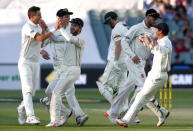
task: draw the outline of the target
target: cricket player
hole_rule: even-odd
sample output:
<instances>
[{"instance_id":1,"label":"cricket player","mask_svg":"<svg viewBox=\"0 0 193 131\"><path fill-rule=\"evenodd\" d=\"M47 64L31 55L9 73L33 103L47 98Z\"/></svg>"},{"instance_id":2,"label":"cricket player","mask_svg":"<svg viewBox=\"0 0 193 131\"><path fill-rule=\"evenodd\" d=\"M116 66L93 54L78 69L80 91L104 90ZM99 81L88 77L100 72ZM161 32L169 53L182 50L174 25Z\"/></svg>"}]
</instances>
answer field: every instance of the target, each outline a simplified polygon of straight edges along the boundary
<instances>
[{"instance_id":1,"label":"cricket player","mask_svg":"<svg viewBox=\"0 0 193 131\"><path fill-rule=\"evenodd\" d=\"M110 104L112 104L114 98L118 92L120 85L123 85L126 80L127 76L127 68L126 64L127 56L122 50L121 40L128 30L126 26L121 22L118 21L118 16L115 12L109 11L111 12L107 12L104 17L104 24L108 25L111 29L112 28L110 45L108 51L108 55L107 59L108 61L104 72L102 76L102 80L99 82L98 80L97 83L98 87L101 94L107 99ZM128 107L128 101L129 100L125 99L125 103L121 106L123 110L126 110ZM111 117L109 117L108 112L103 115L107 117L108 117L111 122L114 123L114 120L111 120Z\"/></svg>"},{"instance_id":2,"label":"cricket player","mask_svg":"<svg viewBox=\"0 0 193 131\"><path fill-rule=\"evenodd\" d=\"M157 11L153 9L150 9L146 11L145 18L142 22L133 26L127 31L126 36L121 40L124 51L129 55L127 62L129 73L126 83L122 89L121 87L118 94L115 98L112 105L110 110L109 111L110 116L115 120L121 112L120 109L121 106L125 100L126 99L128 99L128 95L130 95L134 87L137 86L137 88L135 94L140 91L143 86L146 76L144 68L145 68L145 63L150 54L150 50L149 48L145 48L141 43L139 39L139 36L144 36L144 35L148 36L153 37L153 29L154 31L153 25L155 25L158 18L160 18L159 12L158 14ZM163 117L163 112L169 111L164 108L161 108L156 99L152 97L152 99L146 104L148 108L155 113L159 120ZM136 94L135 96L132 96L135 98ZM130 105L132 102L131 100Z\"/></svg>"},{"instance_id":3,"label":"cricket player","mask_svg":"<svg viewBox=\"0 0 193 131\"><path fill-rule=\"evenodd\" d=\"M165 85L163 84L167 81L168 77L168 74L166 74L170 71L171 65L172 46L171 42L168 37L169 28L167 24L165 23L160 23L160 24L153 26L156 28L155 33L155 35L158 40L153 40L148 36L144 36L140 37L140 40L143 46L149 49L150 49L154 56L153 59L153 64L151 69L145 81L144 86L141 90L137 95L133 103L130 108L122 119L117 119L116 121L119 125L123 126L127 126L132 123L131 122L132 118L137 114L141 107L142 107L150 100L154 97L159 89ZM162 112L162 116L158 123L157 124L158 127L162 126L169 115L169 111L164 111L166 112ZM147 40L151 44L146 43Z\"/></svg>"},{"instance_id":4,"label":"cricket player","mask_svg":"<svg viewBox=\"0 0 193 131\"><path fill-rule=\"evenodd\" d=\"M39 63L40 51L41 45L43 41L51 36L55 30L59 28L59 23L56 23L53 29L47 33L43 34L43 31L44 27L40 27L39 23L43 23L43 19L42 21L41 16L40 8L35 6L33 6L28 9L28 13L29 21L23 26L22 31L21 50L19 59L18 63L18 67L21 81L22 90L23 100L19 106L17 108L18 116L18 120L19 124L25 124L23 123L32 124L38 124L40 123L39 118L36 117L34 112L32 98L35 94L35 91L38 85L39 77L39 68L40 70ZM26 118L27 115L27 120Z\"/></svg>"},{"instance_id":5,"label":"cricket player","mask_svg":"<svg viewBox=\"0 0 193 131\"><path fill-rule=\"evenodd\" d=\"M63 36L65 40L64 45L64 60L57 73L58 79L58 80L52 92L51 100L50 105L50 112L51 122L46 126L49 127L56 127L61 126L60 123L61 109L62 101L62 97L64 93L65 92L70 88L74 87L74 85L75 81L79 78L80 74L80 66L82 54L85 44L84 40L81 38L79 34L80 34L83 26L83 22L80 18L76 18L69 21L71 22L70 33L65 29L64 28L60 28L60 31ZM88 119L87 114L86 116L83 123Z\"/></svg>"},{"instance_id":6,"label":"cricket player","mask_svg":"<svg viewBox=\"0 0 193 131\"><path fill-rule=\"evenodd\" d=\"M51 42L49 43L52 51L53 59L53 65L54 69L56 72L56 74L54 78L48 86L45 92L47 96L47 97L40 99L40 102L44 105L49 109L50 105L51 95L52 97L52 92L54 89L56 85L59 80L60 69L61 67L64 63L63 63L65 60L65 48L64 44L66 41L62 35L61 34L60 30L58 30L50 37ZM85 122L88 117L82 110L75 96L75 88L73 84L72 87L68 89L65 93L65 96L70 107L73 111L73 113L76 117L76 124L79 126L83 126ZM56 15L59 20L61 20L62 24L62 27L60 28L66 29L69 34L70 32L70 23L69 25L70 16L71 14L72 16L73 12L69 12L67 8L65 8L57 11ZM62 114L61 112L61 122L60 120L61 125L62 125L67 122L67 119L71 116L72 112L68 111L68 113L63 112ZM49 59L49 55L45 50L41 50L41 53L44 59Z\"/></svg>"}]
</instances>

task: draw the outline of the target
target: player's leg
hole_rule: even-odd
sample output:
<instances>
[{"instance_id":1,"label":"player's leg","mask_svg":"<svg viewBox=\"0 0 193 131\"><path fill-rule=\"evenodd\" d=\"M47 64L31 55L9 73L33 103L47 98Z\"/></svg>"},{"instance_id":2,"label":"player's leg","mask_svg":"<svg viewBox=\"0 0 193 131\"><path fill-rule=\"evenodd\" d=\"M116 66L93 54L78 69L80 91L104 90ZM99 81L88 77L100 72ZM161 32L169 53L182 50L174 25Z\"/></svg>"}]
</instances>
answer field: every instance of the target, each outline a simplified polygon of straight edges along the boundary
<instances>
[{"instance_id":1,"label":"player's leg","mask_svg":"<svg viewBox=\"0 0 193 131\"><path fill-rule=\"evenodd\" d=\"M138 112L141 108L142 107L154 96L155 96L155 95L160 87L164 85L165 79L168 76L165 76L162 78L155 79L154 76L149 76L146 80L144 86L141 90L137 95L135 99L135 100L126 114L123 118L122 120L126 122L128 124L130 124L132 119Z\"/></svg>"},{"instance_id":2,"label":"player's leg","mask_svg":"<svg viewBox=\"0 0 193 131\"><path fill-rule=\"evenodd\" d=\"M59 78L58 71L51 82L50 82L45 91L46 97L40 99L40 103L44 105L49 112L50 106L50 102L52 94L52 92L54 89L56 85L58 80L59 80Z\"/></svg>"},{"instance_id":3,"label":"player's leg","mask_svg":"<svg viewBox=\"0 0 193 131\"><path fill-rule=\"evenodd\" d=\"M107 83L110 73L112 70L112 66L113 66L111 62L108 62L106 66L103 74L101 78L99 79L101 80L96 82L96 83L98 87L99 91L101 94L102 95L104 96L109 103L112 103L113 97L113 92L112 88L108 87L110 86L104 83Z\"/></svg>"},{"instance_id":4,"label":"player's leg","mask_svg":"<svg viewBox=\"0 0 193 131\"><path fill-rule=\"evenodd\" d=\"M126 81L126 86L123 87L125 88L120 88L118 95L116 96L114 100L112 105L111 106L111 107L108 112L109 112L110 116L109 119L113 124L114 122L114 120L118 118L121 112L121 108L120 108L126 100L127 98L128 100L128 96L131 92L132 91L135 84L135 83L132 79L128 79L127 83Z\"/></svg>"},{"instance_id":5,"label":"player's leg","mask_svg":"<svg viewBox=\"0 0 193 131\"><path fill-rule=\"evenodd\" d=\"M63 69L65 70L61 73L60 77L61 76L59 80L56 85L56 86L53 91L52 94L50 106L50 111L51 123L58 124L60 123L61 110L62 100L63 93L66 92L69 87L68 85L75 82L79 77L80 73L80 69L78 68L70 68L70 67L67 69Z\"/></svg>"},{"instance_id":6,"label":"player's leg","mask_svg":"<svg viewBox=\"0 0 193 131\"><path fill-rule=\"evenodd\" d=\"M24 104L27 117L26 123L32 124L36 124L40 123L39 120L35 117L35 113L34 113L32 97L34 93L33 81L33 77L34 73L37 73L35 72L34 71L35 66L30 63L31 64L20 63L19 66L20 80L21 78L22 90L23 100Z\"/></svg>"},{"instance_id":7,"label":"player's leg","mask_svg":"<svg viewBox=\"0 0 193 131\"><path fill-rule=\"evenodd\" d=\"M70 87L65 93L66 98L68 103L70 107L73 111L73 112L76 117L76 124L79 126L83 126L86 121L88 118L88 117L82 110L76 98L75 93L75 89L74 84L71 84L69 85Z\"/></svg>"},{"instance_id":8,"label":"player's leg","mask_svg":"<svg viewBox=\"0 0 193 131\"><path fill-rule=\"evenodd\" d=\"M155 90L154 85L151 81L152 80L147 78L145 82L144 86L141 90L136 96L134 101L125 115L122 119L124 123L125 122L127 125L131 124L132 119L135 117L140 110L146 103L149 100L147 99L154 95ZM125 126L122 122L121 124L120 121L116 121L119 122L117 123L121 125L122 123Z\"/></svg>"},{"instance_id":9,"label":"player's leg","mask_svg":"<svg viewBox=\"0 0 193 131\"><path fill-rule=\"evenodd\" d=\"M137 88L136 93L134 95L138 93L143 87L144 86L143 84L146 78L145 72L143 67L139 67L137 68L136 69L136 74L138 75L135 75L135 80L136 78L137 84L136 82ZM162 116L162 112L159 107L156 103L155 101L154 104L151 100L147 102L146 106L159 118ZM135 98L135 96L132 97ZM129 104L130 105L133 103Z\"/></svg>"}]
</instances>

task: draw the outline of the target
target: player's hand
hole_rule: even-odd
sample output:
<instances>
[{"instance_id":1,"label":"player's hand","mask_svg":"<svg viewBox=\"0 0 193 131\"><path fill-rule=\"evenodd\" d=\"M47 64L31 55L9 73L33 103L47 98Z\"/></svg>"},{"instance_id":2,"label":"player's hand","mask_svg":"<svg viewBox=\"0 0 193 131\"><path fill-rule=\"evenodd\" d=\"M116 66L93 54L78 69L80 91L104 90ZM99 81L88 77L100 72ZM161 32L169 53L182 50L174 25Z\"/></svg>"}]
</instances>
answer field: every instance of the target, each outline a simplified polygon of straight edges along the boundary
<instances>
[{"instance_id":1,"label":"player's hand","mask_svg":"<svg viewBox=\"0 0 193 131\"><path fill-rule=\"evenodd\" d=\"M150 44L152 41L153 40L149 37L151 36L146 35L145 38Z\"/></svg>"},{"instance_id":2,"label":"player's hand","mask_svg":"<svg viewBox=\"0 0 193 131\"><path fill-rule=\"evenodd\" d=\"M142 44L144 42L145 36L139 36L139 40Z\"/></svg>"},{"instance_id":3,"label":"player's hand","mask_svg":"<svg viewBox=\"0 0 193 131\"><path fill-rule=\"evenodd\" d=\"M55 25L54 23L54 27L57 31L57 29L61 28L62 24L62 21L59 19L57 19Z\"/></svg>"},{"instance_id":4,"label":"player's hand","mask_svg":"<svg viewBox=\"0 0 193 131\"><path fill-rule=\"evenodd\" d=\"M44 59L49 60L50 58L48 52L42 49L40 52L40 53Z\"/></svg>"},{"instance_id":5,"label":"player's hand","mask_svg":"<svg viewBox=\"0 0 193 131\"><path fill-rule=\"evenodd\" d=\"M136 64L138 64L140 62L140 58L138 56L134 56L132 59L132 61Z\"/></svg>"},{"instance_id":6,"label":"player's hand","mask_svg":"<svg viewBox=\"0 0 193 131\"><path fill-rule=\"evenodd\" d=\"M113 64L114 68L118 70L121 70L119 66L118 61L114 61Z\"/></svg>"},{"instance_id":7,"label":"player's hand","mask_svg":"<svg viewBox=\"0 0 193 131\"><path fill-rule=\"evenodd\" d=\"M42 31L46 31L47 27L47 26L44 20L42 19L40 19L39 24L42 29Z\"/></svg>"}]
</instances>

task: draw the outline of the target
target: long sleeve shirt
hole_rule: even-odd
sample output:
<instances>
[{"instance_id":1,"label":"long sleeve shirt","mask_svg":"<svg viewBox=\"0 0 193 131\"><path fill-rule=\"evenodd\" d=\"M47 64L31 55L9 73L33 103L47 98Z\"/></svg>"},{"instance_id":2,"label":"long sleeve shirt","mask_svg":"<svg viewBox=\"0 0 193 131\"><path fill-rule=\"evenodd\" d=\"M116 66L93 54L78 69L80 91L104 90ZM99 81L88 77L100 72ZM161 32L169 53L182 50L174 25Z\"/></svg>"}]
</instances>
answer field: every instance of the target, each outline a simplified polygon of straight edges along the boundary
<instances>
[{"instance_id":1,"label":"long sleeve shirt","mask_svg":"<svg viewBox=\"0 0 193 131\"><path fill-rule=\"evenodd\" d=\"M149 57L151 52L150 53L150 49L148 49L142 45L140 41L139 40L139 36L142 35L147 35L151 37L153 37L153 30L156 28L149 28L146 26L144 21L131 27L127 32L125 36L122 40L122 42L121 40L123 47L124 45L124 50L128 55L130 59L131 57L131 59L135 56L137 56L144 61Z\"/></svg>"},{"instance_id":2,"label":"long sleeve shirt","mask_svg":"<svg viewBox=\"0 0 193 131\"><path fill-rule=\"evenodd\" d=\"M172 46L171 42L167 36L166 36L162 38L157 41L157 45L153 48L152 47L152 51L151 51L154 55L153 59L153 63L151 71L156 72L166 72L170 71L171 65L172 48Z\"/></svg>"}]
</instances>

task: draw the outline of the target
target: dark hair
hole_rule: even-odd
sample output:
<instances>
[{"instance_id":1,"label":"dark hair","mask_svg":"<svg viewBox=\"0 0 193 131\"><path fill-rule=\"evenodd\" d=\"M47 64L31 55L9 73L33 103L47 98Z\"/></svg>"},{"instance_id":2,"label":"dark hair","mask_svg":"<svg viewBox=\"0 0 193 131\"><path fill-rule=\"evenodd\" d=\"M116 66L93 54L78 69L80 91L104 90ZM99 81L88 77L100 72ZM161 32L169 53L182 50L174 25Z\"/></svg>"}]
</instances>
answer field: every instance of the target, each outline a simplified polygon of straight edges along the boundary
<instances>
[{"instance_id":1,"label":"dark hair","mask_svg":"<svg viewBox=\"0 0 193 131\"><path fill-rule=\"evenodd\" d=\"M40 8L35 6L33 6L29 8L28 11L28 18L32 18L30 17L34 16L37 11L40 11Z\"/></svg>"}]
</instances>

